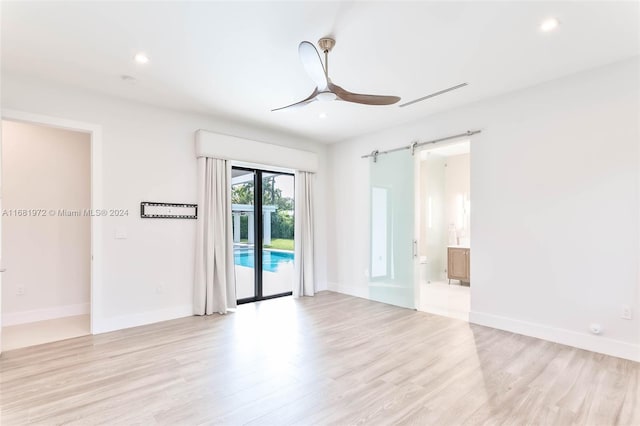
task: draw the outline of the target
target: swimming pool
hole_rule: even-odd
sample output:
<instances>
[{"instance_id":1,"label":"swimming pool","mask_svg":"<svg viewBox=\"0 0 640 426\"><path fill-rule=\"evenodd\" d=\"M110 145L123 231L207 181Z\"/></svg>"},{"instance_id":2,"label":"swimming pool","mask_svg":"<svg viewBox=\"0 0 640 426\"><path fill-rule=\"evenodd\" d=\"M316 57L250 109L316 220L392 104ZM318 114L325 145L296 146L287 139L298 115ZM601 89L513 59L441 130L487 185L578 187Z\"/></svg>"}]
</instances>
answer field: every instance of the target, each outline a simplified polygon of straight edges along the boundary
<instances>
[{"instance_id":1,"label":"swimming pool","mask_svg":"<svg viewBox=\"0 0 640 426\"><path fill-rule=\"evenodd\" d=\"M293 266L294 254L293 252L263 250L263 270L270 272L278 272L279 268L289 266ZM237 265L254 268L255 264L255 257L253 249L236 248L234 251L234 263Z\"/></svg>"}]
</instances>

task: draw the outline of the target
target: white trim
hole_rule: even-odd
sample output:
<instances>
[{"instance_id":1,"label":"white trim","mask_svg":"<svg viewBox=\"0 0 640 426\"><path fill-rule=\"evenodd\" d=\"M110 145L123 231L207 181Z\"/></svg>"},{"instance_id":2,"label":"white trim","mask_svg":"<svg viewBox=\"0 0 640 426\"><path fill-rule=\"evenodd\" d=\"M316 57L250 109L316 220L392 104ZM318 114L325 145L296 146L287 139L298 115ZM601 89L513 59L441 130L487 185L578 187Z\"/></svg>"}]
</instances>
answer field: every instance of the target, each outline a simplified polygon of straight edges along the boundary
<instances>
[{"instance_id":1,"label":"white trim","mask_svg":"<svg viewBox=\"0 0 640 426\"><path fill-rule=\"evenodd\" d=\"M513 319L495 315L472 311L469 315L469 322L476 324L486 326L519 334L549 341L604 354L640 362L640 345L607 338L603 336L597 336L530 322Z\"/></svg>"},{"instance_id":2,"label":"white trim","mask_svg":"<svg viewBox=\"0 0 640 426\"><path fill-rule=\"evenodd\" d=\"M318 172L318 155L313 152L231 136L200 129L195 132L195 145L196 157L209 157L229 160L235 163L242 162L310 172Z\"/></svg>"},{"instance_id":3,"label":"white trim","mask_svg":"<svg viewBox=\"0 0 640 426\"><path fill-rule=\"evenodd\" d=\"M61 306L20 312L6 313L2 314L2 326L8 326L29 323L67 317L81 315L85 315L90 313L90 303L85 303L83 304L78 304Z\"/></svg>"},{"instance_id":4,"label":"white trim","mask_svg":"<svg viewBox=\"0 0 640 426\"><path fill-rule=\"evenodd\" d=\"M145 325L180 318L193 316L193 305L184 305L181 306L146 312L108 318L104 318L100 323L100 327L94 330L94 334L104 333L123 329Z\"/></svg>"},{"instance_id":5,"label":"white trim","mask_svg":"<svg viewBox=\"0 0 640 426\"><path fill-rule=\"evenodd\" d=\"M94 211L102 207L102 127L96 124L83 122L45 115L37 114L9 109L2 109L2 119L38 124L58 128L89 133L91 137L91 207ZM100 305L102 285L101 278L102 248L102 239L101 220L97 217L91 217L91 290L90 311L91 333L95 335L95 330L101 328L101 312Z\"/></svg>"}]
</instances>

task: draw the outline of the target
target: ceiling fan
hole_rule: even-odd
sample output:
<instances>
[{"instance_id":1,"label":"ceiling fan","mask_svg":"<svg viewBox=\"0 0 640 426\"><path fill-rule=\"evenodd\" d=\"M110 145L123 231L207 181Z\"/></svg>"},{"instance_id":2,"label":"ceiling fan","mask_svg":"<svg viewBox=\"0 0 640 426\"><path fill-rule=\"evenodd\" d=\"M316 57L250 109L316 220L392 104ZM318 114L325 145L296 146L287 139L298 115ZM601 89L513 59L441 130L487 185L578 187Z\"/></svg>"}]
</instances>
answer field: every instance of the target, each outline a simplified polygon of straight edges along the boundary
<instances>
[{"instance_id":1,"label":"ceiling fan","mask_svg":"<svg viewBox=\"0 0 640 426\"><path fill-rule=\"evenodd\" d=\"M323 50L325 57L325 63L323 65L320 55L315 47L311 42L306 41L300 42L298 50L301 61L307 73L316 84L314 91L306 98L300 101L290 105L271 110L276 111L294 107L298 107L303 106L315 101L327 101L338 100L362 104L373 105L389 105L397 103L401 97L362 94L352 93L335 84L333 84L328 74L328 54L335 45L335 40L331 38L321 38L318 42L319 47Z\"/></svg>"}]
</instances>

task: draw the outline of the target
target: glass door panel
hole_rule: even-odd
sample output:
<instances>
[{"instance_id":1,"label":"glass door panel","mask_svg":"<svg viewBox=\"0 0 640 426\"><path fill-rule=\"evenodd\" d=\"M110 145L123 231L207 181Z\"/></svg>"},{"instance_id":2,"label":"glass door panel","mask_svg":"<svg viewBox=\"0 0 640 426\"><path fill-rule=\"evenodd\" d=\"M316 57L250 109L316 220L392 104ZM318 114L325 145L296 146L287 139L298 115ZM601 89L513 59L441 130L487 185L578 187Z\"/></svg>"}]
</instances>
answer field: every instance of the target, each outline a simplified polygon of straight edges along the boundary
<instances>
[{"instance_id":1,"label":"glass door panel","mask_svg":"<svg viewBox=\"0 0 640 426\"><path fill-rule=\"evenodd\" d=\"M262 171L262 214L263 236L262 240L263 246L262 269L262 296L267 297L291 293L293 286L294 256L294 175L286 174Z\"/></svg>"},{"instance_id":2,"label":"glass door panel","mask_svg":"<svg viewBox=\"0 0 640 426\"><path fill-rule=\"evenodd\" d=\"M292 174L234 167L232 171L232 204L234 256L236 279L236 290L238 303L246 303L280 296L291 295L293 287L294 255L294 178Z\"/></svg>"},{"instance_id":3,"label":"glass door panel","mask_svg":"<svg viewBox=\"0 0 640 426\"><path fill-rule=\"evenodd\" d=\"M239 300L256 298L255 249L255 218L254 213L255 201L255 187L256 171L233 168L232 173L232 214L235 270L236 278L236 293Z\"/></svg>"},{"instance_id":4,"label":"glass door panel","mask_svg":"<svg viewBox=\"0 0 640 426\"><path fill-rule=\"evenodd\" d=\"M370 160L370 225L370 265L369 296L373 300L409 308L415 308L415 270L414 197L414 158L407 150L377 156L377 161Z\"/></svg>"}]
</instances>

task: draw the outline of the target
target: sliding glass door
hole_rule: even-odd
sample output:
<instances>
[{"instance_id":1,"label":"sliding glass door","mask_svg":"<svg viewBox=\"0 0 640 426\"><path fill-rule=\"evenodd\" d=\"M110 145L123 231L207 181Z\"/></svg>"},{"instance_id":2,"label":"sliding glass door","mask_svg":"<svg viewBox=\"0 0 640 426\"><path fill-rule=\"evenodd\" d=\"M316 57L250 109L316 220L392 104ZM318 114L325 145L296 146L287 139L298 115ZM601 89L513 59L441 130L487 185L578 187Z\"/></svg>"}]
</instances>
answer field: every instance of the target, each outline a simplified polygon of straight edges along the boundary
<instances>
[{"instance_id":1,"label":"sliding glass door","mask_svg":"<svg viewBox=\"0 0 640 426\"><path fill-rule=\"evenodd\" d=\"M376 160L371 159L370 168L370 268L369 295L371 299L386 303L409 308L415 308L415 258L417 251L414 229L414 157L407 151L399 151L377 156Z\"/></svg>"},{"instance_id":2,"label":"sliding glass door","mask_svg":"<svg viewBox=\"0 0 640 426\"><path fill-rule=\"evenodd\" d=\"M232 208L233 240L236 281L236 295L238 300L248 300L253 299L257 296L256 285L255 236L256 220L254 213L255 209L255 191L256 171L233 168L232 173Z\"/></svg>"},{"instance_id":3,"label":"sliding glass door","mask_svg":"<svg viewBox=\"0 0 640 426\"><path fill-rule=\"evenodd\" d=\"M262 275L262 293L263 297L277 296L283 294L291 294L293 286L294 250L294 175L262 171L263 240L262 245L263 250Z\"/></svg>"},{"instance_id":4,"label":"sliding glass door","mask_svg":"<svg viewBox=\"0 0 640 426\"><path fill-rule=\"evenodd\" d=\"M292 294L294 250L294 178L292 174L253 169L234 167L232 175L232 205L234 248L237 293L238 303L245 303Z\"/></svg>"}]
</instances>

